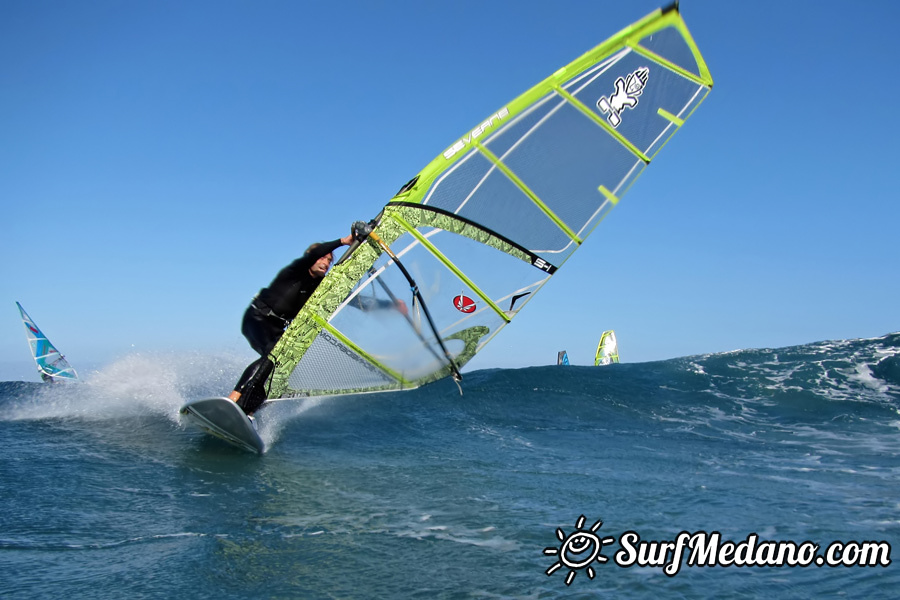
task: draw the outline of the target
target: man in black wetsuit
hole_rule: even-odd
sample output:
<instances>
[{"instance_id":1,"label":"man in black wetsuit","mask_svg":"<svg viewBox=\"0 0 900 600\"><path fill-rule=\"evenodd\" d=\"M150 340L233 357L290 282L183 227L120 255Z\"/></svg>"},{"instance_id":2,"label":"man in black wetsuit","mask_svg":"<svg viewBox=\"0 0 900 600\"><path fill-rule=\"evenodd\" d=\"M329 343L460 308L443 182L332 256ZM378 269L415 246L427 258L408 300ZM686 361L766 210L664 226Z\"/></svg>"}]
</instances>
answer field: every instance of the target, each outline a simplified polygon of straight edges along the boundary
<instances>
[{"instance_id":1,"label":"man in black wetsuit","mask_svg":"<svg viewBox=\"0 0 900 600\"><path fill-rule=\"evenodd\" d=\"M275 367L268 356L288 326L327 273L332 263L334 250L352 243L355 235L360 237L359 227L365 228L366 223L356 222L349 236L328 242L312 244L303 255L281 270L269 286L259 291L245 312L242 323L242 332L252 347L261 357L247 367L229 397L239 405L248 415L252 415L266 400L266 382ZM407 310L403 301L397 301L396 308L405 314Z\"/></svg>"}]
</instances>

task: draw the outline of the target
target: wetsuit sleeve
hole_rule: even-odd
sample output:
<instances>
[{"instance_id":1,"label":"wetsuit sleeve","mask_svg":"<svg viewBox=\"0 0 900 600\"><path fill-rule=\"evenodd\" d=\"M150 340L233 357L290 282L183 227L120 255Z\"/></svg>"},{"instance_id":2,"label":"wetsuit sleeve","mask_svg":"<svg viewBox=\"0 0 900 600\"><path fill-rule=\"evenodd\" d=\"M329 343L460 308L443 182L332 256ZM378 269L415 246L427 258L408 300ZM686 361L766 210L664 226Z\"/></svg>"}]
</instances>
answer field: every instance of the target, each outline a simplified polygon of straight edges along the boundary
<instances>
[{"instance_id":1,"label":"wetsuit sleeve","mask_svg":"<svg viewBox=\"0 0 900 600\"><path fill-rule=\"evenodd\" d=\"M337 239L329 242L322 243L309 252L305 257L310 259L310 266L320 258L332 252L343 245L341 239Z\"/></svg>"},{"instance_id":2,"label":"wetsuit sleeve","mask_svg":"<svg viewBox=\"0 0 900 600\"><path fill-rule=\"evenodd\" d=\"M309 270L317 260L341 246L343 242L339 239L329 242L324 242L282 269L268 286L259 291L258 298L282 318L289 320L293 318L308 296L315 288L317 284L309 274Z\"/></svg>"},{"instance_id":3,"label":"wetsuit sleeve","mask_svg":"<svg viewBox=\"0 0 900 600\"><path fill-rule=\"evenodd\" d=\"M341 239L336 240L322 243L292 263L289 267L292 271L301 274L305 273L318 260L343 245Z\"/></svg>"}]
</instances>

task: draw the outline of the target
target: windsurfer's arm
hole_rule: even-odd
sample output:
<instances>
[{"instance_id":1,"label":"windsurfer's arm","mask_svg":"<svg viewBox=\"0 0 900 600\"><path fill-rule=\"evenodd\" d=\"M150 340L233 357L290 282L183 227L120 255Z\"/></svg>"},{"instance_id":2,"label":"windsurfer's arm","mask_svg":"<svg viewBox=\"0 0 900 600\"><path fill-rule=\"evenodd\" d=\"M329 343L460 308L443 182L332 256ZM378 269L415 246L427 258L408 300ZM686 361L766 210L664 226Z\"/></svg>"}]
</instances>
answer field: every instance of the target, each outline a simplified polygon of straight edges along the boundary
<instances>
[{"instance_id":1,"label":"windsurfer's arm","mask_svg":"<svg viewBox=\"0 0 900 600\"><path fill-rule=\"evenodd\" d=\"M332 241L315 244L304 254L303 259L311 265L320 258L329 254L341 246L350 244L344 240L352 239L351 235L346 237L338 239Z\"/></svg>"},{"instance_id":2,"label":"windsurfer's arm","mask_svg":"<svg viewBox=\"0 0 900 600\"><path fill-rule=\"evenodd\" d=\"M405 302L399 299L393 300L378 299L369 297L358 296L357 296L347 304L363 311L391 309L395 309L403 315L408 315L408 309Z\"/></svg>"},{"instance_id":3,"label":"windsurfer's arm","mask_svg":"<svg viewBox=\"0 0 900 600\"><path fill-rule=\"evenodd\" d=\"M348 246L352 244L354 240L354 234L351 229L351 233L346 236L336 240L319 244L316 247L309 251L307 255L315 261L342 246Z\"/></svg>"}]
</instances>

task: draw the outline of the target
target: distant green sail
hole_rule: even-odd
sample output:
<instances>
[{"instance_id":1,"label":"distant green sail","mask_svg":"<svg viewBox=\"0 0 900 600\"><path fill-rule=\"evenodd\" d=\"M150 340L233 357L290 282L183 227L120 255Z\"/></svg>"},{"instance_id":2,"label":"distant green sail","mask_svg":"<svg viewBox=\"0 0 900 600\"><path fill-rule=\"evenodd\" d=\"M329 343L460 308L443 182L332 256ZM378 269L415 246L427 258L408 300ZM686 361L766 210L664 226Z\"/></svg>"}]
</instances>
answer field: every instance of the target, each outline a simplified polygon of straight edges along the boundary
<instances>
[{"instance_id":1,"label":"distant green sail","mask_svg":"<svg viewBox=\"0 0 900 600\"><path fill-rule=\"evenodd\" d=\"M675 6L656 11L623 30L491 114L449 146L398 192L373 220L374 232L333 267L270 354L276 366L268 391L269 398L405 389L454 375L518 313L604 218L665 144L706 97L713 83L707 67ZM393 297L405 300L410 312L366 309L391 304Z\"/></svg>"},{"instance_id":2,"label":"distant green sail","mask_svg":"<svg viewBox=\"0 0 900 600\"><path fill-rule=\"evenodd\" d=\"M608 365L614 363L619 363L619 353L616 336L614 330L607 330L602 333L597 349L595 357L595 366Z\"/></svg>"}]
</instances>

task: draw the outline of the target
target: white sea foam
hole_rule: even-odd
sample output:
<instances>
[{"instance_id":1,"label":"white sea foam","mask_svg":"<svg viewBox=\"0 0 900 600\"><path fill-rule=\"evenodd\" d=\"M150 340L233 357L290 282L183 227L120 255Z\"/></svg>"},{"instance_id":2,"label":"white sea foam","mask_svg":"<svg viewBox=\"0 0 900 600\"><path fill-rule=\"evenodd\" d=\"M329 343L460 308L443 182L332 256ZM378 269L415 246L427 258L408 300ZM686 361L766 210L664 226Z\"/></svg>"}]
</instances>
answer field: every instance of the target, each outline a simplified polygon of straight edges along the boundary
<instances>
[{"instance_id":1,"label":"white sea foam","mask_svg":"<svg viewBox=\"0 0 900 600\"><path fill-rule=\"evenodd\" d=\"M91 373L82 374L82 383L41 385L29 400L10 405L2 418L9 420L36 420L58 418L73 418L92 420L159 414L177 422L177 410L187 401L203 395L220 395L230 390L245 360L234 356L219 356L194 353L161 353L155 354L135 353L121 358Z\"/></svg>"},{"instance_id":2,"label":"white sea foam","mask_svg":"<svg viewBox=\"0 0 900 600\"><path fill-rule=\"evenodd\" d=\"M332 397L323 396L310 398L278 400L269 402L257 414L258 434L268 448L279 439L282 432L289 423L310 410L328 401Z\"/></svg>"}]
</instances>

